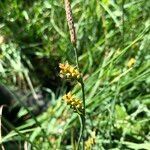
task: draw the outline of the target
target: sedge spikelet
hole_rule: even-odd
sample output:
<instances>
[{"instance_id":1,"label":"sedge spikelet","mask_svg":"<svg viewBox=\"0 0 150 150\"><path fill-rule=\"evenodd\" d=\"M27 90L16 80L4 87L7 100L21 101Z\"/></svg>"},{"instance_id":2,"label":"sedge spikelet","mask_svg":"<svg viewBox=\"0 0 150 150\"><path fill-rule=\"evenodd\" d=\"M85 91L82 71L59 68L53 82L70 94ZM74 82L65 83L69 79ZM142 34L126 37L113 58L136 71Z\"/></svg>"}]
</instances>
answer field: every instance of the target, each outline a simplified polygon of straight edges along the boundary
<instances>
[{"instance_id":1,"label":"sedge spikelet","mask_svg":"<svg viewBox=\"0 0 150 150\"><path fill-rule=\"evenodd\" d=\"M67 104L68 105L76 111L82 112L83 109L82 102L81 100L76 98L75 96L70 93L72 92L70 92L66 94L62 97L63 99Z\"/></svg>"},{"instance_id":2,"label":"sedge spikelet","mask_svg":"<svg viewBox=\"0 0 150 150\"><path fill-rule=\"evenodd\" d=\"M74 79L79 79L81 75L78 70L79 69L75 69L75 67L71 65L70 65L67 63L63 64L61 63L59 64L60 72L60 76L61 78Z\"/></svg>"}]
</instances>

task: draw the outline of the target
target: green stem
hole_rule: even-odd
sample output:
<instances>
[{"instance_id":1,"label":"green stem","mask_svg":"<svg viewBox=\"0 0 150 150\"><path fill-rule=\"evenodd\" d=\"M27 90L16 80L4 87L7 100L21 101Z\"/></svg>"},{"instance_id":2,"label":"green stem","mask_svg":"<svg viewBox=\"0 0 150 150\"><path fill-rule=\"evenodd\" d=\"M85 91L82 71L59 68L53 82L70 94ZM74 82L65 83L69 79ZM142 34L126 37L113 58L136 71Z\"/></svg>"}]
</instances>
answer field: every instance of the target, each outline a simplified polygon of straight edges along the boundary
<instances>
[{"instance_id":1,"label":"green stem","mask_svg":"<svg viewBox=\"0 0 150 150\"><path fill-rule=\"evenodd\" d=\"M81 139L83 134L83 125L82 118L80 114L78 114L79 116L80 123L81 127L79 137L78 139L77 150L79 150L80 146Z\"/></svg>"},{"instance_id":2,"label":"green stem","mask_svg":"<svg viewBox=\"0 0 150 150\"><path fill-rule=\"evenodd\" d=\"M122 44L124 49L124 34L125 32L124 29L125 31L124 27L125 23L124 16L124 10L125 12L124 8L125 0L122 0L122 7L121 5L122 9Z\"/></svg>"},{"instance_id":3,"label":"green stem","mask_svg":"<svg viewBox=\"0 0 150 150\"><path fill-rule=\"evenodd\" d=\"M83 78L82 75L79 81L81 85L82 94L83 104L83 114L79 116L81 116L82 124L82 132L81 130L82 136L81 134L82 140L82 144L83 150L85 149L84 135L85 125L86 120L85 117L85 90L84 85ZM79 71L80 73L79 63L77 51L77 47L75 45L74 48L75 56L77 68ZM80 142L80 137L79 140Z\"/></svg>"},{"instance_id":4,"label":"green stem","mask_svg":"<svg viewBox=\"0 0 150 150\"><path fill-rule=\"evenodd\" d=\"M85 123L86 119L85 118L85 94L84 85L83 78L81 78L81 83L80 81L82 90L83 104L83 115L81 116L82 118L82 125L83 123L82 128L82 135L83 139L82 137L83 141L83 150L84 150L85 146L84 137Z\"/></svg>"},{"instance_id":5,"label":"green stem","mask_svg":"<svg viewBox=\"0 0 150 150\"><path fill-rule=\"evenodd\" d=\"M76 61L77 69L80 70L79 65L78 55L77 52L77 48L78 47L74 46L75 59Z\"/></svg>"}]
</instances>

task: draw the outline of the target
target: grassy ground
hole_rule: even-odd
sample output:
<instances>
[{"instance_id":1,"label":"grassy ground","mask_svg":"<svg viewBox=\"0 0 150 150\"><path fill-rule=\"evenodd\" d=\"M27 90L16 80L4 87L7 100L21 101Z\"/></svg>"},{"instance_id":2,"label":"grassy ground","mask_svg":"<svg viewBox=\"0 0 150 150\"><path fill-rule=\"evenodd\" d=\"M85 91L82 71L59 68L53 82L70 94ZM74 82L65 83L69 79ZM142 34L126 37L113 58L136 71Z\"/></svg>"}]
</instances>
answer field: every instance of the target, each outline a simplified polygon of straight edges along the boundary
<instances>
[{"instance_id":1,"label":"grassy ground","mask_svg":"<svg viewBox=\"0 0 150 150\"><path fill-rule=\"evenodd\" d=\"M147 0L90 0L73 0L72 7L77 36L77 45L79 57L79 64L84 77L86 101L86 129L85 140L87 141L90 137L94 137L94 143L90 145L94 150L103 149L144 149L148 150L150 146L150 76L150 20L149 16L150 4ZM49 103L48 109L37 116L30 114L33 117L18 127L13 127L10 123L6 122L13 130L6 135L0 136L1 148L8 150L17 147L17 149L50 149L58 149L63 150L74 149L79 136L80 124L77 114L64 103L61 98L67 89L71 89L76 96L82 98L82 94L80 89L80 85L73 82L67 81L67 83L59 77L59 71L58 66L59 62L64 62L68 61L71 64L75 65L74 52L70 39L65 15L64 4L62 0L56 1L47 0L43 1L39 0L28 1L18 0L6 0L0 1L0 82L4 84L12 90L12 92L18 91L28 91L33 94L37 87L45 88L47 92ZM24 110L31 112L28 108L22 106L20 113Z\"/></svg>"}]
</instances>

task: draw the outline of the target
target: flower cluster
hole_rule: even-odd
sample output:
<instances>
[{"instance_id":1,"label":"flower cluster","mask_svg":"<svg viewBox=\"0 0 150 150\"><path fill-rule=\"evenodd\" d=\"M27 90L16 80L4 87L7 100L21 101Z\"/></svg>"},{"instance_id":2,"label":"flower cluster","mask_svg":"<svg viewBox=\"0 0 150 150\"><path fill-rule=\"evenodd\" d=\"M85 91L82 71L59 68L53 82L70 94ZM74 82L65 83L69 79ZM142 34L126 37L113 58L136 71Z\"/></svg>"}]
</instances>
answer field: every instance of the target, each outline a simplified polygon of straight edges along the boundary
<instances>
[{"instance_id":1,"label":"flower cluster","mask_svg":"<svg viewBox=\"0 0 150 150\"><path fill-rule=\"evenodd\" d=\"M74 97L71 93L70 91L69 93L68 93L63 96L63 100L66 101L67 104L71 106L70 107L74 109L76 111L80 111L81 113L83 109L82 102L81 100Z\"/></svg>"},{"instance_id":2,"label":"flower cluster","mask_svg":"<svg viewBox=\"0 0 150 150\"><path fill-rule=\"evenodd\" d=\"M67 63L65 64L60 63L59 66L60 70L61 68L60 73L60 77L63 78L68 78L79 79L81 75L77 69L74 69L76 68L72 66Z\"/></svg>"}]
</instances>

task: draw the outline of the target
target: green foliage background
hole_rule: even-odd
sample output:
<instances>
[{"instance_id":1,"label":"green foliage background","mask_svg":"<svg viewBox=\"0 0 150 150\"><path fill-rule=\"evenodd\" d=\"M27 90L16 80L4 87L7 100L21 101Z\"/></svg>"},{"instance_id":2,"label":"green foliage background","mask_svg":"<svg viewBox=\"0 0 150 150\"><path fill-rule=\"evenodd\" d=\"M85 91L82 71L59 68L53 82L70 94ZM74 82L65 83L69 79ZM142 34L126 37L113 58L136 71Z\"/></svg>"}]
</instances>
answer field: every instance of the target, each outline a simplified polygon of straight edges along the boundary
<instances>
[{"instance_id":1,"label":"green foliage background","mask_svg":"<svg viewBox=\"0 0 150 150\"><path fill-rule=\"evenodd\" d=\"M92 149L149 149L150 145L150 76L150 20L149 16L150 4L147 0L75 0L71 2L77 35L77 43L80 65L84 76L86 97L87 133L87 139L92 131L96 131L96 139ZM1 144L5 144L6 148L13 145L8 141L13 141L22 147L22 141L28 139L28 148L35 147L45 149L49 148L47 137L49 140L51 149L73 149L79 133L79 123L77 115L68 107L62 102L61 97L65 92L64 81L59 78L58 63L68 61L72 64L75 64L73 48L70 42L68 29L65 16L64 4L62 0L36 0L31 1L15 0L2 0L0 3L0 38L3 39L0 45L0 81L8 87L22 90L27 89L32 90L31 82L34 89L38 86L45 87L50 91L51 98L49 107L46 112L42 113L36 117L41 126L38 125L34 118L28 119L24 125L15 128L18 132L12 131L7 135L2 137ZM81 91L78 83L74 88L74 83L70 83L73 91L79 97L81 97ZM136 60L134 66L127 66L132 57ZM47 133L43 133L41 127Z\"/></svg>"}]
</instances>

